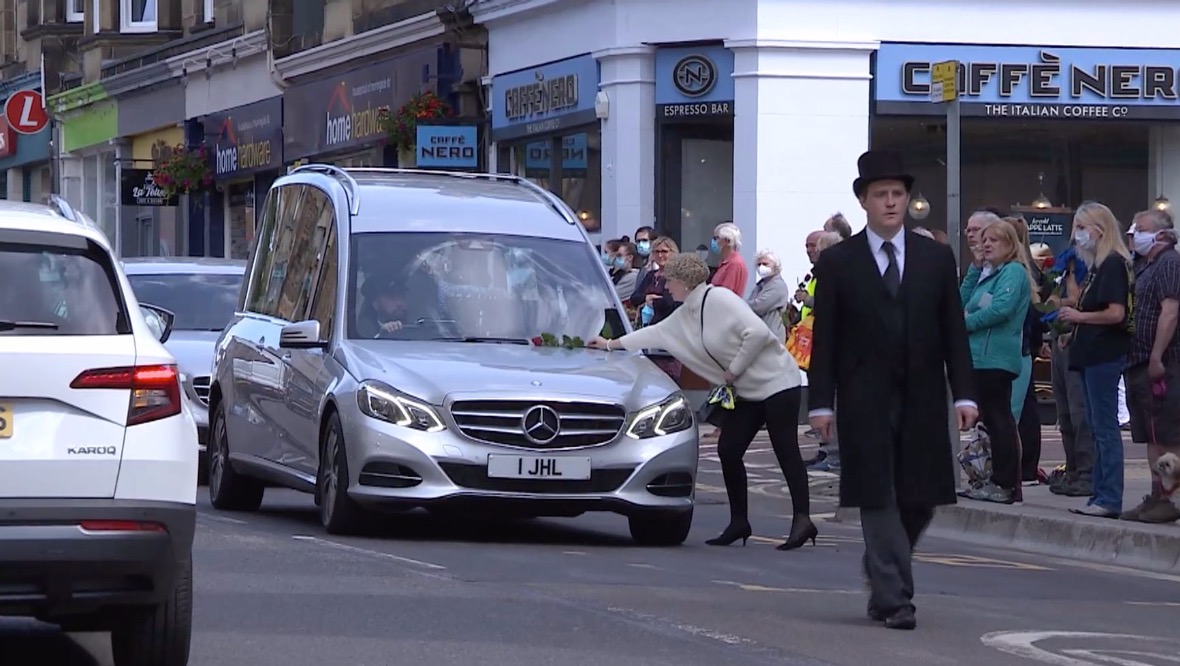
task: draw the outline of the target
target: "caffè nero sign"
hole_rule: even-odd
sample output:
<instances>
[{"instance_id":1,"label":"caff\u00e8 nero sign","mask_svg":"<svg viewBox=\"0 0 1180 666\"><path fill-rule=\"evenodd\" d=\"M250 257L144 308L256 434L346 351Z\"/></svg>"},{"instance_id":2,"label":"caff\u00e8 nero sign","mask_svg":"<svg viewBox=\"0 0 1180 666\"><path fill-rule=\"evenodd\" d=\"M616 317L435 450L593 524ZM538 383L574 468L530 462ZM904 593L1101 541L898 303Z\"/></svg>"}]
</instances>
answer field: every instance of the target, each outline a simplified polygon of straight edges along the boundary
<instances>
[{"instance_id":1,"label":"caff\u00e8 nero sign","mask_svg":"<svg viewBox=\"0 0 1180 666\"><path fill-rule=\"evenodd\" d=\"M877 56L875 101L877 114L939 115L945 112L942 106L930 102L932 64L950 59L960 62L958 77L962 114L993 117L1093 120L1150 119L1180 118L1180 51L1141 49L1109 49L883 44Z\"/></svg>"}]
</instances>

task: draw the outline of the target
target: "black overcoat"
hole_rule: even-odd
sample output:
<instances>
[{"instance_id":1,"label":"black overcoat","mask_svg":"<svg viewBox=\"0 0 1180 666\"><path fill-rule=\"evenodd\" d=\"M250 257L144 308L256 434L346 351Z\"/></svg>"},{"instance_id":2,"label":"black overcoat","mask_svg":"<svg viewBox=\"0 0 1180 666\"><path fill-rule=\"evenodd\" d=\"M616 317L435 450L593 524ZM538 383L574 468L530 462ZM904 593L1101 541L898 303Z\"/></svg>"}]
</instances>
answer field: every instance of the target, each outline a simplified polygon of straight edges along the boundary
<instances>
[{"instance_id":1,"label":"black overcoat","mask_svg":"<svg viewBox=\"0 0 1180 666\"><path fill-rule=\"evenodd\" d=\"M971 360L954 256L949 247L909 231L905 231L902 285L896 299L888 293L865 231L823 251L814 270L816 281L813 345L808 377L809 410L836 408L841 460L840 504L847 507L885 508L895 491L898 504L932 506L955 503L955 469L948 425L947 379L955 400L974 400Z\"/></svg>"}]
</instances>

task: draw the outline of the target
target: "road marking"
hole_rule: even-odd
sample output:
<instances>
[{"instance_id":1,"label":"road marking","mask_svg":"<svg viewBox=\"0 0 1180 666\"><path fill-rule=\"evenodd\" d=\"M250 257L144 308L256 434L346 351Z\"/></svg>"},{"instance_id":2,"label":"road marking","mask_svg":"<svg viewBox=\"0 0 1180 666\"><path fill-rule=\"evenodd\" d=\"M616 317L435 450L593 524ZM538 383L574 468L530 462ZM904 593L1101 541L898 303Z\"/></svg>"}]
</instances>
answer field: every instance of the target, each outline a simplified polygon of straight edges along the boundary
<instances>
[{"instance_id":1,"label":"road marking","mask_svg":"<svg viewBox=\"0 0 1180 666\"><path fill-rule=\"evenodd\" d=\"M642 563L628 563L627 566L636 568L649 569L657 569L660 568L652 564Z\"/></svg>"},{"instance_id":2,"label":"road marking","mask_svg":"<svg viewBox=\"0 0 1180 666\"><path fill-rule=\"evenodd\" d=\"M744 591L757 592L791 593L812 594L863 594L863 590L824 589L804 588L785 588L773 587L755 584L745 584L732 581L718 580L714 580L713 583L721 585L736 587Z\"/></svg>"},{"instance_id":3,"label":"road marking","mask_svg":"<svg viewBox=\"0 0 1180 666\"><path fill-rule=\"evenodd\" d=\"M245 521L218 515L201 512L197 514L198 518L229 524L240 525L245 525L249 524Z\"/></svg>"},{"instance_id":4,"label":"road marking","mask_svg":"<svg viewBox=\"0 0 1180 666\"><path fill-rule=\"evenodd\" d=\"M1176 583L1180 583L1180 576L1155 572L1134 569L1127 567L1048 557L1044 561L1068 567L1087 569L1102 572Z\"/></svg>"},{"instance_id":5,"label":"road marking","mask_svg":"<svg viewBox=\"0 0 1180 666\"><path fill-rule=\"evenodd\" d=\"M1180 602L1144 602L1128 601L1124 604L1138 606L1161 607L1180 607Z\"/></svg>"},{"instance_id":6,"label":"road marking","mask_svg":"<svg viewBox=\"0 0 1180 666\"><path fill-rule=\"evenodd\" d=\"M1122 666L1151 666L1151 663L1117 659L1109 656L1100 656L1091 650L1067 649L1060 650L1065 654L1056 654L1036 646L1037 642L1053 639L1113 639L1123 641L1132 641L1142 648L1144 643L1158 642L1168 642L1174 639L1124 634L1049 631L1041 632L1001 631L989 633L981 637L981 642L987 646L1007 654L1056 666L1097 666L1099 662L1076 658L1079 656L1087 656L1102 662L1118 664ZM1176 652L1175 647L1169 647L1169 654L1144 653L1138 652L1133 654L1150 656L1156 659L1173 659L1170 655ZM1127 653L1120 650L1101 650L1101 652L1116 652Z\"/></svg>"},{"instance_id":7,"label":"road marking","mask_svg":"<svg viewBox=\"0 0 1180 666\"><path fill-rule=\"evenodd\" d=\"M569 555L584 556L588 554L583 551L562 551L562 554Z\"/></svg>"},{"instance_id":8,"label":"road marking","mask_svg":"<svg viewBox=\"0 0 1180 666\"><path fill-rule=\"evenodd\" d=\"M1020 562L1001 560L970 555L948 554L914 553L913 560L919 562L960 567L990 568L1035 571L1051 571L1051 568Z\"/></svg>"},{"instance_id":9,"label":"road marking","mask_svg":"<svg viewBox=\"0 0 1180 666\"><path fill-rule=\"evenodd\" d=\"M344 551L407 563L434 570L446 570L445 566L379 551L367 549L307 535L292 535L293 539L308 543L312 543Z\"/></svg>"},{"instance_id":10,"label":"road marking","mask_svg":"<svg viewBox=\"0 0 1180 666\"><path fill-rule=\"evenodd\" d=\"M605 609L610 613L631 619L664 626L694 636L720 642L732 646L746 645L751 646L755 645L752 641L736 635L723 633L671 620L625 608L612 606Z\"/></svg>"},{"instance_id":11,"label":"road marking","mask_svg":"<svg viewBox=\"0 0 1180 666\"><path fill-rule=\"evenodd\" d=\"M1127 650L1096 650L1068 649L1061 652L1073 656L1086 657L1102 663L1109 663L1118 666L1155 666L1155 659L1180 663L1180 656L1167 655L1141 651ZM1150 658L1152 662L1137 661L1114 656L1121 655Z\"/></svg>"}]
</instances>

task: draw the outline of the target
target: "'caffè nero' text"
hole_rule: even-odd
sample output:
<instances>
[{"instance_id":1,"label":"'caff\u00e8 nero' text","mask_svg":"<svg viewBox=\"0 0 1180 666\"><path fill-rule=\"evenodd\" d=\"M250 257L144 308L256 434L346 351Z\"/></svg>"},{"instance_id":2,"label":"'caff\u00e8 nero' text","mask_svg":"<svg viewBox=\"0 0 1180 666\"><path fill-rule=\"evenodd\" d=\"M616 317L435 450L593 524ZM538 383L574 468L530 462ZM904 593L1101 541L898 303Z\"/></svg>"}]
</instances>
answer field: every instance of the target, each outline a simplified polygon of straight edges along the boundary
<instances>
[{"instance_id":1,"label":"'caff\u00e8 nero' text","mask_svg":"<svg viewBox=\"0 0 1180 666\"><path fill-rule=\"evenodd\" d=\"M1138 64L1101 64L1086 68L1063 64L1060 57L1049 51L1041 51L1037 63L962 62L958 68L958 85L964 97L981 96L987 86L997 87L999 97L1004 98L1019 94L1038 100L1082 99L1087 94L1108 100L1175 100L1180 98L1180 77L1175 67ZM929 75L933 64L925 62L908 62L903 65L902 80L905 95L926 96L930 94Z\"/></svg>"},{"instance_id":2,"label":"'caff\u00e8 nero' text","mask_svg":"<svg viewBox=\"0 0 1180 666\"><path fill-rule=\"evenodd\" d=\"M563 76L541 80L506 90L504 97L506 118L512 120L547 114L578 106L579 101L578 92L578 77L575 73Z\"/></svg>"}]
</instances>

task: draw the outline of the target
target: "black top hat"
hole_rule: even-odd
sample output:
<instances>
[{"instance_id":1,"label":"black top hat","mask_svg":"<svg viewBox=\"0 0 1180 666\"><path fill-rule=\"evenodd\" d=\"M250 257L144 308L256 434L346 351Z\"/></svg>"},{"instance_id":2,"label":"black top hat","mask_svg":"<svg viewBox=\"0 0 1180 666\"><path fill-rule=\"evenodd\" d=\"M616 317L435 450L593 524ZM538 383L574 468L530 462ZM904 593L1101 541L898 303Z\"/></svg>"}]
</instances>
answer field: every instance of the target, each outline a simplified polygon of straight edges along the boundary
<instances>
[{"instance_id":1,"label":"black top hat","mask_svg":"<svg viewBox=\"0 0 1180 666\"><path fill-rule=\"evenodd\" d=\"M914 183L914 177L906 172L900 155L892 152L871 150L862 154L858 160L858 169L860 176L853 183L854 194L858 197L862 196L868 185L873 182L883 180L898 180L904 182L907 192L911 191Z\"/></svg>"}]
</instances>

